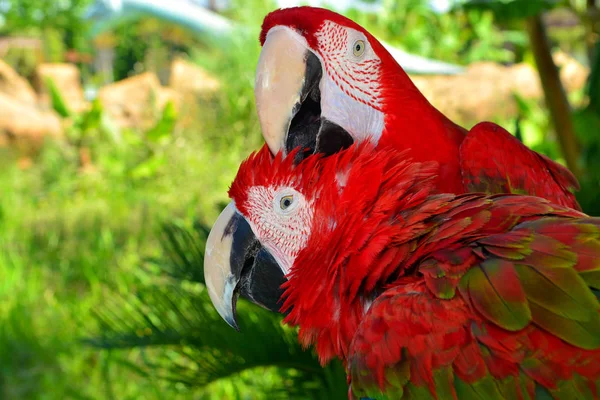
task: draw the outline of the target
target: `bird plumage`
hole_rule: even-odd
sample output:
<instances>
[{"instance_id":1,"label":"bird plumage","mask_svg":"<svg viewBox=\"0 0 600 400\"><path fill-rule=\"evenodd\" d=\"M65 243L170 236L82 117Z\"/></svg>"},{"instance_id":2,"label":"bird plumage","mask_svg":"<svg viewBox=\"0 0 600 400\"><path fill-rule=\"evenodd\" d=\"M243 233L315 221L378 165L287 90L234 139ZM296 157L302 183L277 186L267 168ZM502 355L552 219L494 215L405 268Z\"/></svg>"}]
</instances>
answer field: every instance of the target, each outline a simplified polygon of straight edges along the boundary
<instances>
[{"instance_id":1,"label":"bird plumage","mask_svg":"<svg viewBox=\"0 0 600 400\"><path fill-rule=\"evenodd\" d=\"M290 186L305 196L313 209L309 240L297 255L285 282L282 309L288 313L284 321L299 326L299 340L306 346L314 345L323 363L337 356L346 363L354 396L378 398L472 398L533 398L537 386L558 397L598 395L595 383L600 377L600 306L593 290L600 289L600 220L539 197L508 194L490 195L479 193L457 195L436 193L437 162L419 163L392 149L376 150L367 142L328 157L311 156L296 166L291 157L271 156L266 147L243 163L229 193L240 211L249 220L246 192L249 184Z\"/></svg>"}]
</instances>

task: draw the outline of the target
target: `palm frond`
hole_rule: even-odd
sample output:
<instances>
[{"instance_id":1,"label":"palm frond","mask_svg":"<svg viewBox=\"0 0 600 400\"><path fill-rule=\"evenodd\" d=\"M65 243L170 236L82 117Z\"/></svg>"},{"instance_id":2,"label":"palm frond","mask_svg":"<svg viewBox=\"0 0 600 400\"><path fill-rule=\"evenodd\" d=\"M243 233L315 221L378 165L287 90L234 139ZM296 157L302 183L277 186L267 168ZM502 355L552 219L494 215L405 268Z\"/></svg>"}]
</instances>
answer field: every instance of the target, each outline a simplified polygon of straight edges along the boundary
<instances>
[{"instance_id":1,"label":"palm frond","mask_svg":"<svg viewBox=\"0 0 600 400\"><path fill-rule=\"evenodd\" d=\"M204 284L204 268L203 264L205 243L207 239L210 229L206 226L198 222L194 222L191 227L186 227L182 221L163 224L160 234L160 241L162 249L163 257L159 259L153 258L147 259L147 262L156 268L164 274L176 280L195 282Z\"/></svg>"},{"instance_id":2,"label":"palm frond","mask_svg":"<svg viewBox=\"0 0 600 400\"><path fill-rule=\"evenodd\" d=\"M89 345L106 350L142 349L142 361L133 363L122 360L141 374L174 382L198 389L205 389L218 382L228 382L237 387L244 386L246 391L252 392L252 398L334 398L345 398L347 391L344 370L336 361L325 368L321 367L314 353L303 350L298 343L296 330L282 324L280 315L269 312L243 300L238 302L238 320L240 332L231 329L214 310L203 284L203 267L204 244L209 229L198 223L189 228L182 224L167 224L163 228L160 236L165 259L152 261L153 265L160 268L161 274L173 278L168 280L160 279L134 293L123 295L110 293L103 308L95 311L101 331L84 341Z\"/></svg>"}]
</instances>

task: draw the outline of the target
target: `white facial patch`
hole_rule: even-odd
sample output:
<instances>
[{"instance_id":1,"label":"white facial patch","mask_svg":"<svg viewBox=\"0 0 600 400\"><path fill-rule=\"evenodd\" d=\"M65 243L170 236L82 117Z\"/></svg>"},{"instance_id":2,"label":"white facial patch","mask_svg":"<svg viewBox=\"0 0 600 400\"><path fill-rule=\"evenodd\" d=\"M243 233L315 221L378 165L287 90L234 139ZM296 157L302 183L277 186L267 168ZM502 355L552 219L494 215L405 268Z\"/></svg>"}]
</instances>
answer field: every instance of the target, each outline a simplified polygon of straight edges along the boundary
<instances>
[{"instance_id":1,"label":"white facial patch","mask_svg":"<svg viewBox=\"0 0 600 400\"><path fill-rule=\"evenodd\" d=\"M373 50L364 34L354 29L342 26L330 21L326 21L316 35L320 52L318 56L324 68L324 75L320 84L322 116L344 128L357 140L369 139L377 143L382 133L384 125L384 115L382 110L381 97L380 69L381 61ZM365 47L360 53L356 52L357 45Z\"/></svg>"},{"instance_id":2,"label":"white facial patch","mask_svg":"<svg viewBox=\"0 0 600 400\"><path fill-rule=\"evenodd\" d=\"M349 167L346 168L346 169L338 171L336 174L336 181L338 188L338 192L341 194L347 183L349 174Z\"/></svg>"},{"instance_id":3,"label":"white facial patch","mask_svg":"<svg viewBox=\"0 0 600 400\"><path fill-rule=\"evenodd\" d=\"M271 254L281 267L284 274L288 273L293 264L298 253L307 243L310 233L313 217L312 204L300 193L294 189L287 187L276 188L261 186L249 188L247 201L248 221L254 233L261 243Z\"/></svg>"}]
</instances>

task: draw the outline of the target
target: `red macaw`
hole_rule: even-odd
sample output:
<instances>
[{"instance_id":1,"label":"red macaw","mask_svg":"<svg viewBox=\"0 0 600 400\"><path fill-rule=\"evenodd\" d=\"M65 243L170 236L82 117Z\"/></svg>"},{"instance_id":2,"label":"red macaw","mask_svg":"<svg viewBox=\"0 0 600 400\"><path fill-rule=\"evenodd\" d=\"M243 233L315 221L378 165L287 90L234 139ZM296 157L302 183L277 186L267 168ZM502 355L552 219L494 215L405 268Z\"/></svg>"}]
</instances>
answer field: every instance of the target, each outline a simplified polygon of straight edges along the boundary
<instances>
[{"instance_id":1,"label":"red macaw","mask_svg":"<svg viewBox=\"0 0 600 400\"><path fill-rule=\"evenodd\" d=\"M300 145L307 149L299 158L315 151L330 154L356 141L368 140L380 146L390 146L398 150L408 150L407 155L417 162L436 161L441 165L435 191L459 194L468 192L509 193L529 194L545 198L563 206L580 209L572 191L579 189L578 182L568 169L529 149L500 126L490 122L478 123L469 132L450 120L430 104L387 50L376 38L352 20L326 9L309 7L298 7L277 10L267 15L263 23L260 38L262 49L256 73L255 94L258 113L263 135L273 154L281 150L288 152Z\"/></svg>"},{"instance_id":2,"label":"red macaw","mask_svg":"<svg viewBox=\"0 0 600 400\"><path fill-rule=\"evenodd\" d=\"M600 287L600 219L538 197L510 194L438 194L439 163L412 161L408 153L389 148L375 150L367 140L329 156L313 155L296 162L297 151L273 157L267 146L243 162L229 192L232 201L208 235L204 274L212 301L225 319L234 322L236 293L247 287L269 286L273 283L252 265L259 248L268 252L287 279L282 297L286 323L299 326L299 341L306 346L314 345L322 364L337 356L345 362L350 383L349 398L402 399L523 399L551 397L561 399L598 398L600 394L600 305L596 296Z\"/></svg>"}]
</instances>

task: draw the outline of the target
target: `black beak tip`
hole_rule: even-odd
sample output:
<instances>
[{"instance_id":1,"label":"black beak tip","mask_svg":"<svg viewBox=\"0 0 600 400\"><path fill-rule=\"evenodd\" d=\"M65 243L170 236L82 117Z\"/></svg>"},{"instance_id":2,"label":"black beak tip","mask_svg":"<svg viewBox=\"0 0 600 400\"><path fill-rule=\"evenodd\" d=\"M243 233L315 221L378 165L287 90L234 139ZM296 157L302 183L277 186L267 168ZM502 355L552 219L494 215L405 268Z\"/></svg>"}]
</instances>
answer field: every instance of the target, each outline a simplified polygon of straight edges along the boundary
<instances>
[{"instance_id":1,"label":"black beak tip","mask_svg":"<svg viewBox=\"0 0 600 400\"><path fill-rule=\"evenodd\" d=\"M237 320L237 303L239 295L239 294L236 289L234 293L232 300L232 308L231 306L232 311L230 316L227 317L229 317L226 322L233 328L238 332L240 332L239 326Z\"/></svg>"},{"instance_id":2,"label":"black beak tip","mask_svg":"<svg viewBox=\"0 0 600 400\"><path fill-rule=\"evenodd\" d=\"M237 331L240 332L240 330L235 317L235 314L225 319L226 323Z\"/></svg>"}]
</instances>

